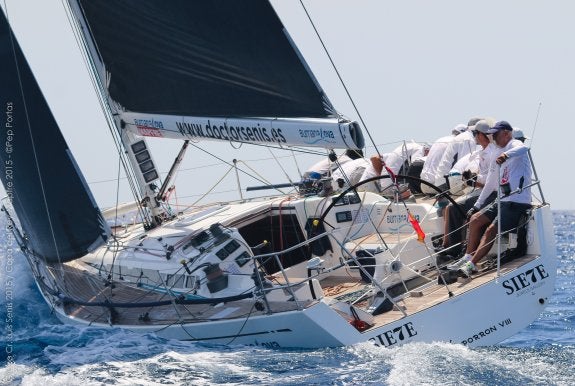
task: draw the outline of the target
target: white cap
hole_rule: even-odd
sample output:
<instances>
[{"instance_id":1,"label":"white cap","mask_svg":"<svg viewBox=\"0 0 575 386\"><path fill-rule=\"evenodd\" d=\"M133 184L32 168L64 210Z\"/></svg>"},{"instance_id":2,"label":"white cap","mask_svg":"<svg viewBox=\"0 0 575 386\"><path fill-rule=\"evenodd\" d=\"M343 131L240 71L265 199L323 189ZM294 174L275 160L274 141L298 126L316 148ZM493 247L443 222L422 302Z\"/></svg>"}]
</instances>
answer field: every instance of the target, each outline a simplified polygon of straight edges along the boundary
<instances>
[{"instance_id":1,"label":"white cap","mask_svg":"<svg viewBox=\"0 0 575 386\"><path fill-rule=\"evenodd\" d=\"M483 119L484 118L478 117L473 117L469 119L467 126L470 127L474 126L477 122Z\"/></svg>"},{"instance_id":2,"label":"white cap","mask_svg":"<svg viewBox=\"0 0 575 386\"><path fill-rule=\"evenodd\" d=\"M457 135L462 133L466 131L468 127L467 125L463 124L457 124L452 130L452 135Z\"/></svg>"},{"instance_id":3,"label":"white cap","mask_svg":"<svg viewBox=\"0 0 575 386\"><path fill-rule=\"evenodd\" d=\"M477 122L473 128L473 130L476 130L484 134L487 134L488 130L492 128L492 127L487 120L481 120Z\"/></svg>"},{"instance_id":4,"label":"white cap","mask_svg":"<svg viewBox=\"0 0 575 386\"><path fill-rule=\"evenodd\" d=\"M518 128L513 128L513 138L522 140L529 139L530 139L529 137L525 136L522 130Z\"/></svg>"}]
</instances>

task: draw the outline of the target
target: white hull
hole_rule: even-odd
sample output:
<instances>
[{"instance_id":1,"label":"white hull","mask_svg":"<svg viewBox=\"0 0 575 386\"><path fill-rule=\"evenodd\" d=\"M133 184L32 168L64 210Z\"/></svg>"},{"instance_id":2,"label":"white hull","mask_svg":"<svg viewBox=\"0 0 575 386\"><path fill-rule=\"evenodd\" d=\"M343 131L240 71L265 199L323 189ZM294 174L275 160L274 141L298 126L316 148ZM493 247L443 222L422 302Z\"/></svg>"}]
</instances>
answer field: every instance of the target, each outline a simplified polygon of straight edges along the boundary
<instances>
[{"instance_id":1,"label":"white hull","mask_svg":"<svg viewBox=\"0 0 575 386\"><path fill-rule=\"evenodd\" d=\"M441 341L459 343L472 347L493 345L512 336L529 325L545 308L554 289L555 270L553 262L537 259L506 275L479 288L446 301L423 312L417 313L395 322L360 333L325 303L320 302L308 309L277 314L227 321L217 321L158 327L143 327L120 325L112 326L140 333L153 333L163 338L190 341L199 341L217 344L239 344L272 347L291 347L314 348L350 345L367 341L386 347L413 342L430 342ZM552 269L543 280L537 272L538 283L531 283L522 291L509 295L502 283L541 266ZM64 315L58 308L56 314L63 323L86 325L85 321ZM90 324L94 327L111 328L107 325Z\"/></svg>"},{"instance_id":2,"label":"white hull","mask_svg":"<svg viewBox=\"0 0 575 386\"><path fill-rule=\"evenodd\" d=\"M351 325L348 320L328 305L329 299L325 298L299 310L249 316L240 318L166 325L153 325L140 326L91 322L66 314L60 306L54 308L59 319L65 323L105 328L120 328L139 333L153 333L163 338L219 344L238 344L271 347L290 347L313 348L349 345L369 341L380 347L389 347L411 342L431 342L440 341L458 343L471 347L493 345L515 334L533 322L547 305L554 288L556 269L551 221L549 207L545 206L535 212L534 220L539 226L536 234L530 234L531 243L541 244L542 255L529 258L513 267L502 269L503 274L498 279L496 269L486 276L483 283L478 286L475 278L468 282L459 282L449 285L454 296L449 297L444 286L438 286L434 304L419 311L400 301L398 305L405 305L407 315L387 323L375 317L375 326L362 332ZM43 293L49 303L53 304L52 298ZM225 306L221 306L224 313Z\"/></svg>"}]
</instances>

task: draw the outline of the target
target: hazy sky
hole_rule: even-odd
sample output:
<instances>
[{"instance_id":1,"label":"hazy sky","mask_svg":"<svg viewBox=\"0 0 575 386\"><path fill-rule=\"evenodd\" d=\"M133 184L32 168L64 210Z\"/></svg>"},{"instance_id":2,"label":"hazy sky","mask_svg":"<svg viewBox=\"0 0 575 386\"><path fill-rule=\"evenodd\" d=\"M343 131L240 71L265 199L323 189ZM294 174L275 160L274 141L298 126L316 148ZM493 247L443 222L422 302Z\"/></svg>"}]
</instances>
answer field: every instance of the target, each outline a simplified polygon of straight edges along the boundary
<instances>
[{"instance_id":1,"label":"hazy sky","mask_svg":"<svg viewBox=\"0 0 575 386\"><path fill-rule=\"evenodd\" d=\"M545 197L555 209L575 209L575 185L571 163L575 135L572 128L575 105L575 22L575 1L455 1L307 0L306 5L375 141L385 152L405 138L430 142L449 133L457 123L466 123L471 116L487 116L507 120L533 138L526 143L531 146L537 172L543 183ZM61 0L7 0L9 17L31 65L76 158L101 206L115 203L115 179L118 172L118 159L65 15ZM297 0L273 0L275 8L337 110L354 119L358 119ZM194 199L183 196L203 193L198 186L210 187L228 171L228 166L206 167L219 162L191 148L177 180L177 192L183 203ZM238 158L274 183L286 182L286 178L278 165L267 150L245 146L236 152L228 144L212 144L205 146L228 161ZM159 171L167 171L181 143L171 140L151 142ZM214 195L214 199L237 198L235 176L232 172L215 191L233 191ZM281 158L292 180L299 179L292 158ZM308 157L298 162L301 170L315 160ZM121 188L120 201L130 200L127 188ZM242 187L260 184L242 177ZM535 132L534 125L540 102L541 110Z\"/></svg>"}]
</instances>

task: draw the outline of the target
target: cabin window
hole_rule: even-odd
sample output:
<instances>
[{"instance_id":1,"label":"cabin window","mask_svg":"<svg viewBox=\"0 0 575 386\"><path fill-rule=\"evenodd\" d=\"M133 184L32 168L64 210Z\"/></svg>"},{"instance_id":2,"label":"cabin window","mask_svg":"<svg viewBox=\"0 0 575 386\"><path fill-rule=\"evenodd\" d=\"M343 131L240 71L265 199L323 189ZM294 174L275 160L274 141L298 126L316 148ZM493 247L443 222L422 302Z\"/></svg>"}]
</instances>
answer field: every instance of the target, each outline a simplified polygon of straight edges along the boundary
<instances>
[{"instance_id":1,"label":"cabin window","mask_svg":"<svg viewBox=\"0 0 575 386\"><path fill-rule=\"evenodd\" d=\"M270 214L252 223L238 228L239 232L249 245L253 247L261 243L265 240L269 242L268 246L265 250L254 252L257 254L267 253L273 251L280 251L294 245L302 242L306 239L302 231L295 214ZM279 254L278 256L284 268L286 268L307 260L311 257L311 252L308 246L306 245L284 254ZM278 272L280 268L273 257L269 257L264 263L264 268L268 274Z\"/></svg>"}]
</instances>

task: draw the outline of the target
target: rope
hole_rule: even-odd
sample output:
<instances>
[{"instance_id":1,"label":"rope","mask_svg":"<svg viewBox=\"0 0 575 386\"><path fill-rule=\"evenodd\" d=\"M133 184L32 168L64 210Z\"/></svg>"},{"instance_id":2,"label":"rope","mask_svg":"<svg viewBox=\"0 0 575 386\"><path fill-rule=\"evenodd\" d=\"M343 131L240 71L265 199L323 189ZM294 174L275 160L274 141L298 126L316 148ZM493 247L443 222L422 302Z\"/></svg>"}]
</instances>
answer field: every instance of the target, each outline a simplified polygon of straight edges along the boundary
<instances>
[{"instance_id":1,"label":"rope","mask_svg":"<svg viewBox=\"0 0 575 386\"><path fill-rule=\"evenodd\" d=\"M223 180L234 168L233 166L213 185L213 186L197 200L195 202L188 206L188 208L194 206L209 194L213 189L220 184Z\"/></svg>"},{"instance_id":2,"label":"rope","mask_svg":"<svg viewBox=\"0 0 575 386\"><path fill-rule=\"evenodd\" d=\"M307 9L303 3L303 0L300 0L300 3L306 14L325 52L343 87L354 109L367 133L378 155L381 156L381 154L378 149L372 136L368 129L366 124L356 105L354 100L351 95L336 66L314 23Z\"/></svg>"}]
</instances>

